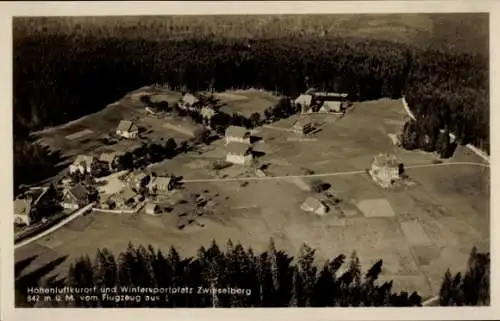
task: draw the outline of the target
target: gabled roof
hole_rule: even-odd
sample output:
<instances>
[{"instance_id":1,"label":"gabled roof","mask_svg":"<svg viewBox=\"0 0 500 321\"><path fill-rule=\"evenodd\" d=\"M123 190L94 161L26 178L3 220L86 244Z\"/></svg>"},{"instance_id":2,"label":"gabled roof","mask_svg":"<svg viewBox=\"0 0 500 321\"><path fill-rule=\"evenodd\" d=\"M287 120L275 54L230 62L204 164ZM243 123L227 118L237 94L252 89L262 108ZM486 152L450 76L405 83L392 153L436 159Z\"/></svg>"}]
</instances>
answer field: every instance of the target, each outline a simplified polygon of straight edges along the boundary
<instances>
[{"instance_id":1,"label":"gabled roof","mask_svg":"<svg viewBox=\"0 0 500 321\"><path fill-rule=\"evenodd\" d=\"M137 126L130 121L126 120L121 120L117 128L117 131L127 132L130 131L135 131L137 130Z\"/></svg>"},{"instance_id":2,"label":"gabled roof","mask_svg":"<svg viewBox=\"0 0 500 321\"><path fill-rule=\"evenodd\" d=\"M237 142L230 142L227 146L227 152L231 154L242 155L242 156L246 154L250 149L251 151L251 146L248 144Z\"/></svg>"},{"instance_id":3,"label":"gabled roof","mask_svg":"<svg viewBox=\"0 0 500 321\"><path fill-rule=\"evenodd\" d=\"M297 98L296 98L294 102L297 104L306 105L308 106L311 105L312 99L312 95L308 94L302 94Z\"/></svg>"},{"instance_id":4,"label":"gabled roof","mask_svg":"<svg viewBox=\"0 0 500 321\"><path fill-rule=\"evenodd\" d=\"M168 186L170 183L172 179L171 177L160 176L155 178L154 178L150 184L159 185L164 185Z\"/></svg>"},{"instance_id":5,"label":"gabled roof","mask_svg":"<svg viewBox=\"0 0 500 321\"><path fill-rule=\"evenodd\" d=\"M118 153L116 152L106 152L108 153L104 153L100 154L99 159L99 161L104 162L111 163L117 156L118 158Z\"/></svg>"},{"instance_id":6,"label":"gabled roof","mask_svg":"<svg viewBox=\"0 0 500 321\"><path fill-rule=\"evenodd\" d=\"M374 159L373 164L380 167L391 167L395 168L399 167L399 163L396 158L395 155L384 154L380 154L374 157Z\"/></svg>"},{"instance_id":7,"label":"gabled roof","mask_svg":"<svg viewBox=\"0 0 500 321\"><path fill-rule=\"evenodd\" d=\"M192 94L191 93L187 93L182 97L182 101L190 105L194 105L195 103L199 102L199 99Z\"/></svg>"},{"instance_id":8,"label":"gabled roof","mask_svg":"<svg viewBox=\"0 0 500 321\"><path fill-rule=\"evenodd\" d=\"M230 137L245 138L248 134L249 136L249 132L246 128L238 126L230 126L226 129L225 134L226 137Z\"/></svg>"},{"instance_id":9,"label":"gabled roof","mask_svg":"<svg viewBox=\"0 0 500 321\"><path fill-rule=\"evenodd\" d=\"M333 111L337 111L341 109L341 102L339 101L324 101L322 105L322 109L323 108L327 110Z\"/></svg>"},{"instance_id":10,"label":"gabled roof","mask_svg":"<svg viewBox=\"0 0 500 321\"><path fill-rule=\"evenodd\" d=\"M15 199L14 202L14 214L21 215L29 215L31 211L31 200L29 199Z\"/></svg>"},{"instance_id":11,"label":"gabled roof","mask_svg":"<svg viewBox=\"0 0 500 321\"><path fill-rule=\"evenodd\" d=\"M70 189L65 192L72 196L75 200L82 201L86 201L89 193L88 189L84 186L80 184L77 184Z\"/></svg>"},{"instance_id":12,"label":"gabled roof","mask_svg":"<svg viewBox=\"0 0 500 321\"><path fill-rule=\"evenodd\" d=\"M78 155L73 163L73 164L77 165L90 166L94 161L94 157L91 155Z\"/></svg>"},{"instance_id":13,"label":"gabled roof","mask_svg":"<svg viewBox=\"0 0 500 321\"><path fill-rule=\"evenodd\" d=\"M313 197L308 197L301 205L310 208L312 208L314 212L320 208L325 206L321 201Z\"/></svg>"}]
</instances>

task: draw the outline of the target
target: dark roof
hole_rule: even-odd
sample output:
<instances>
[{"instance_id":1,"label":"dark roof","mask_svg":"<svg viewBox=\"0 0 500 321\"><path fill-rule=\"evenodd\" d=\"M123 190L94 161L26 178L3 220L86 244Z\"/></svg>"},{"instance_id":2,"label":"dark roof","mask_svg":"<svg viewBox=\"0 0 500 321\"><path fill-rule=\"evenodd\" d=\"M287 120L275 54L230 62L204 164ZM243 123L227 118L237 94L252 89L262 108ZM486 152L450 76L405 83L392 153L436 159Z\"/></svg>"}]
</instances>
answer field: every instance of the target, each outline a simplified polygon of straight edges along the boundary
<instances>
[{"instance_id":1,"label":"dark roof","mask_svg":"<svg viewBox=\"0 0 500 321\"><path fill-rule=\"evenodd\" d=\"M227 146L227 152L232 154L241 155L245 155L250 149L251 151L251 146L247 144L238 142L230 142Z\"/></svg>"},{"instance_id":2,"label":"dark roof","mask_svg":"<svg viewBox=\"0 0 500 321\"><path fill-rule=\"evenodd\" d=\"M87 200L87 198L89 194L89 190L84 186L80 184L78 184L74 186L68 191L78 200L83 201Z\"/></svg>"},{"instance_id":3,"label":"dark roof","mask_svg":"<svg viewBox=\"0 0 500 321\"><path fill-rule=\"evenodd\" d=\"M249 132L246 128L238 126L230 126L226 129L225 134L225 136L228 137L233 137L244 138L247 134L248 136Z\"/></svg>"}]
</instances>

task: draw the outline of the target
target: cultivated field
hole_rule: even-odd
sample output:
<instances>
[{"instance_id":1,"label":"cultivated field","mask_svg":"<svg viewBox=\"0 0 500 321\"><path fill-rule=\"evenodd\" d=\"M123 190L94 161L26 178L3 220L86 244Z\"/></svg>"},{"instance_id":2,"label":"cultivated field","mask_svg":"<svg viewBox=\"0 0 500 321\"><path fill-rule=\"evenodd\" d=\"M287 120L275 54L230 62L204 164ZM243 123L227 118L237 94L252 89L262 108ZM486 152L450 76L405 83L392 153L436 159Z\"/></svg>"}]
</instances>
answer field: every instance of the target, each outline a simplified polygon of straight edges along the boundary
<instances>
[{"instance_id":1,"label":"cultivated field","mask_svg":"<svg viewBox=\"0 0 500 321\"><path fill-rule=\"evenodd\" d=\"M360 103L346 116L325 123L311 139L289 140L294 134L287 131L293 121L289 119L273 124L276 128L260 128L257 134L262 139L255 144L255 150L260 152L258 164L268 164L267 178L259 181L243 179L252 173L235 165L218 172L211 169L210 162L225 158L225 147L222 141L216 141L202 151L185 154L154 165L151 169L160 175L164 172L183 176L187 180L183 189L176 194L176 200L185 199L184 209L174 204L173 211L156 217L143 214L123 215L96 213L79 218L51 235L16 251L16 260L37 256L27 271L64 255L71 256L53 272L64 271L73 258L86 253L93 255L98 247L106 247L116 252L124 249L129 241L136 244L149 244L166 250L172 244L185 256L194 255L201 245L207 246L213 238L223 246L229 238L259 250L265 249L272 236L277 247L296 254L304 241L316 249L321 263L341 253L348 254L356 250L365 269L378 259L383 259L383 278L393 279L395 289L417 290L424 296L437 295L442 277L447 268L454 270L463 268L473 245L482 250L489 250L489 170L485 167L466 165L453 165L453 162L481 162L480 158L460 147L447 166L411 168L412 165L433 164L434 156L426 153L404 151L394 146L388 134L399 132L406 115L399 100L382 100ZM287 179L268 179L269 176L323 174L353 170L353 174L315 177L331 185L330 190L342 199L343 213L333 213L324 217L301 211L299 206L312 192L303 187L303 183L309 183L312 178L302 177L300 181ZM394 152L407 168L407 174L417 185L405 190L384 190L375 184L364 171L369 165L373 156L382 152ZM193 211L192 194L208 194L214 208L198 219L200 224L179 231L177 226L179 211ZM244 177L239 181L228 181L223 178ZM213 179L210 181L188 181L192 179Z\"/></svg>"},{"instance_id":2,"label":"cultivated field","mask_svg":"<svg viewBox=\"0 0 500 321\"><path fill-rule=\"evenodd\" d=\"M242 90L228 91L221 93L215 93L214 95L221 105L221 111L225 112L229 114L238 113L248 118L252 113L258 113L263 117L264 110L271 106L273 106L279 101L279 97L265 91L261 91L254 89L247 90Z\"/></svg>"}]
</instances>

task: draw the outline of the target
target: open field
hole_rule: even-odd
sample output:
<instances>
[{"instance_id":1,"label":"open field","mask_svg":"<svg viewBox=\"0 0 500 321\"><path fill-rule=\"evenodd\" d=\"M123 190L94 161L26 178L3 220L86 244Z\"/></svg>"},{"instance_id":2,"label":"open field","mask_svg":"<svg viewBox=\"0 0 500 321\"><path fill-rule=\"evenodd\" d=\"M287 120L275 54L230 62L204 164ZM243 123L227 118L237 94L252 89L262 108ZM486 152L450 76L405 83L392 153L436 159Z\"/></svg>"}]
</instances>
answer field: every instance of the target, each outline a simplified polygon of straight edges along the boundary
<instances>
[{"instance_id":1,"label":"open field","mask_svg":"<svg viewBox=\"0 0 500 321\"><path fill-rule=\"evenodd\" d=\"M279 97L265 91L261 91L254 89L247 90L238 90L220 93L215 93L214 95L222 106L220 110L229 114L238 113L248 118L252 113L258 113L263 117L264 110L271 106L273 106L279 101Z\"/></svg>"},{"instance_id":2,"label":"open field","mask_svg":"<svg viewBox=\"0 0 500 321\"><path fill-rule=\"evenodd\" d=\"M361 174L334 176L321 178L343 201L346 211L343 216L329 215L322 217L301 211L298 206L312 193L284 179L253 181L224 181L223 177L243 177L250 174L236 165L217 172L209 169L210 162L225 157L225 148L222 140L216 141L199 152L188 153L154 165L150 168L160 175L169 172L188 179L221 177L220 181L186 183L178 195L188 201L184 209L174 206L174 211L155 217L141 214L123 215L96 213L79 218L51 235L16 251L16 262L34 255L38 256L27 271L64 255L71 256L52 273L65 271L72 259L86 253L94 255L97 247L106 247L116 252L125 249L129 241L136 244L148 244L165 249L174 244L184 256L194 255L197 249L215 239L223 247L227 240L239 241L258 251L266 248L270 237L274 238L277 247L295 255L304 242L315 248L321 264L341 253L349 254L356 249L364 269L379 259L383 259L382 279L394 279L394 289L417 290L423 297L437 295L442 277L448 267L455 271L464 267L471 248L475 245L481 250L489 250L489 169L477 166L459 165L413 168L407 169L408 176L417 183L415 187L397 190L382 190L362 171L368 167L373 156L382 152L393 152L406 165L432 164L434 156L428 153L404 151L393 145L387 134L399 131L405 116L400 101L384 99L377 101L358 103L350 113L331 124L322 126L322 130L312 136L313 140L291 142L288 138L293 133L261 127L258 134L262 139L255 144L255 149L263 154L258 159L259 164L270 164L266 170L267 176L296 175L308 173L328 173L340 171L361 171ZM192 202L189 195L203 192L209 192L215 205L214 210L198 219L205 227L193 226L183 230L178 230L176 212L192 210ZM459 147L454 157L446 162L481 162L481 158ZM357 203L366 204L377 199L378 212L376 216L363 214L356 210ZM276 125L287 129L291 119L279 121ZM304 183L310 183L311 179L303 178Z\"/></svg>"},{"instance_id":3,"label":"open field","mask_svg":"<svg viewBox=\"0 0 500 321\"><path fill-rule=\"evenodd\" d=\"M130 151L140 146L142 142L163 142L173 137L177 142L188 139L196 127L191 121L167 115L161 118L157 118L147 113L144 108L144 104L140 101L139 97L145 94L154 95L161 91L171 102L180 99L180 93L171 91L147 87L132 92L98 112L60 126L49 128L33 134L41 144L49 146L51 150L61 150L64 156L68 156L70 160L80 154L108 152L112 151L123 152ZM115 136L115 130L121 120L132 120L142 131L139 139L123 139ZM168 123L176 123L176 128L169 127Z\"/></svg>"}]
</instances>

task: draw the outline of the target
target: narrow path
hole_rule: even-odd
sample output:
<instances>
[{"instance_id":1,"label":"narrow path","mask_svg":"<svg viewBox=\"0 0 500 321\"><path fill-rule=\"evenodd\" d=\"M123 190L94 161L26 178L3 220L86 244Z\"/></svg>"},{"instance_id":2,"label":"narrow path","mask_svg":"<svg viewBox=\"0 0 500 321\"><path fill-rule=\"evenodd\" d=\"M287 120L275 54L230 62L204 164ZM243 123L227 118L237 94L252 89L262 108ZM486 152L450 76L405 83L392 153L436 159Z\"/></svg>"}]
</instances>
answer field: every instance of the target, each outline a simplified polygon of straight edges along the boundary
<instances>
[{"instance_id":1,"label":"narrow path","mask_svg":"<svg viewBox=\"0 0 500 321\"><path fill-rule=\"evenodd\" d=\"M90 210L94 203L91 203L78 210L65 219L48 229L32 237L14 245L14 249L17 249L21 247L29 244L41 238L46 236L51 233L57 230L68 223L80 216L84 214L86 211Z\"/></svg>"},{"instance_id":2,"label":"narrow path","mask_svg":"<svg viewBox=\"0 0 500 321\"><path fill-rule=\"evenodd\" d=\"M275 176L261 177L248 177L226 178L198 179L184 179L180 181L183 183L193 183L216 182L245 181L253 181L274 180L296 178L328 177L335 176L365 174L367 172L364 170L356 170L354 171L345 171L335 172L316 174ZM489 168L489 164L478 163L470 162L449 162L451 163L429 164L417 165L405 166L405 170L410 169L447 166L458 166L456 165L475 166Z\"/></svg>"}]
</instances>

